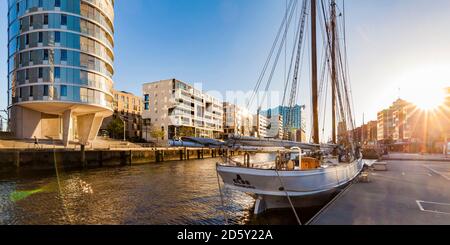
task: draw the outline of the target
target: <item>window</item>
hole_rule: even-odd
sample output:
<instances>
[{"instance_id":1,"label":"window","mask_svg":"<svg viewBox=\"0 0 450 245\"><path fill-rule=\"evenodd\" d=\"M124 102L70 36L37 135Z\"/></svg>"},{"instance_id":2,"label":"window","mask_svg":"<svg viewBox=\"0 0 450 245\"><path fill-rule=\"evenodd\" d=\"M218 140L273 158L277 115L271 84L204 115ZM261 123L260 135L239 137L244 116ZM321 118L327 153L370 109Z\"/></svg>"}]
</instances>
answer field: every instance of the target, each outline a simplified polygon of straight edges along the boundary
<instances>
[{"instance_id":1,"label":"window","mask_svg":"<svg viewBox=\"0 0 450 245\"><path fill-rule=\"evenodd\" d=\"M38 69L38 77L39 79L43 78L43 68L41 67L39 68Z\"/></svg>"},{"instance_id":2,"label":"window","mask_svg":"<svg viewBox=\"0 0 450 245\"><path fill-rule=\"evenodd\" d=\"M19 13L20 9L20 5L18 2L16 5L16 12Z\"/></svg>"},{"instance_id":3,"label":"window","mask_svg":"<svg viewBox=\"0 0 450 245\"><path fill-rule=\"evenodd\" d=\"M48 25L48 14L44 14L44 25Z\"/></svg>"},{"instance_id":4,"label":"window","mask_svg":"<svg viewBox=\"0 0 450 245\"><path fill-rule=\"evenodd\" d=\"M29 45L29 34L26 34L25 37L25 44L28 45Z\"/></svg>"},{"instance_id":5,"label":"window","mask_svg":"<svg viewBox=\"0 0 450 245\"><path fill-rule=\"evenodd\" d=\"M38 7L43 7L43 5L42 0L39 0L38 3Z\"/></svg>"},{"instance_id":6,"label":"window","mask_svg":"<svg viewBox=\"0 0 450 245\"><path fill-rule=\"evenodd\" d=\"M147 112L149 109L149 103L145 103L145 108L144 108Z\"/></svg>"},{"instance_id":7,"label":"window","mask_svg":"<svg viewBox=\"0 0 450 245\"><path fill-rule=\"evenodd\" d=\"M47 61L48 59L48 50L43 50L44 54L43 55L43 60Z\"/></svg>"},{"instance_id":8,"label":"window","mask_svg":"<svg viewBox=\"0 0 450 245\"><path fill-rule=\"evenodd\" d=\"M144 99L147 103L149 100L149 94L145 94L147 95L144 95Z\"/></svg>"},{"instance_id":9,"label":"window","mask_svg":"<svg viewBox=\"0 0 450 245\"><path fill-rule=\"evenodd\" d=\"M66 26L67 24L67 15L63 15L65 14L61 15L61 25Z\"/></svg>"},{"instance_id":10,"label":"window","mask_svg":"<svg viewBox=\"0 0 450 245\"><path fill-rule=\"evenodd\" d=\"M60 36L61 36L60 32L55 32L55 43L59 43L61 38Z\"/></svg>"},{"instance_id":11,"label":"window","mask_svg":"<svg viewBox=\"0 0 450 245\"><path fill-rule=\"evenodd\" d=\"M29 18L29 20L30 24L29 22L30 27L32 27L34 22L34 19L32 14Z\"/></svg>"},{"instance_id":12,"label":"window","mask_svg":"<svg viewBox=\"0 0 450 245\"><path fill-rule=\"evenodd\" d=\"M61 96L66 97L67 95L67 86L66 85L62 85L61 88Z\"/></svg>"},{"instance_id":13,"label":"window","mask_svg":"<svg viewBox=\"0 0 450 245\"><path fill-rule=\"evenodd\" d=\"M38 42L41 43L43 42L43 34L44 33L40 32L38 34Z\"/></svg>"},{"instance_id":14,"label":"window","mask_svg":"<svg viewBox=\"0 0 450 245\"><path fill-rule=\"evenodd\" d=\"M28 69L23 70L25 71L25 80L29 80L29 74Z\"/></svg>"},{"instance_id":15,"label":"window","mask_svg":"<svg viewBox=\"0 0 450 245\"><path fill-rule=\"evenodd\" d=\"M60 77L60 68L59 67L55 67L54 73L54 77L55 79L59 79Z\"/></svg>"},{"instance_id":16,"label":"window","mask_svg":"<svg viewBox=\"0 0 450 245\"><path fill-rule=\"evenodd\" d=\"M31 87L30 85L29 90L29 97L33 97L34 90L32 85Z\"/></svg>"},{"instance_id":17,"label":"window","mask_svg":"<svg viewBox=\"0 0 450 245\"><path fill-rule=\"evenodd\" d=\"M19 97L22 98L23 98L23 87L20 87L19 90Z\"/></svg>"},{"instance_id":18,"label":"window","mask_svg":"<svg viewBox=\"0 0 450 245\"><path fill-rule=\"evenodd\" d=\"M61 5L61 1L59 0L55 0L55 7L60 7Z\"/></svg>"},{"instance_id":19,"label":"window","mask_svg":"<svg viewBox=\"0 0 450 245\"><path fill-rule=\"evenodd\" d=\"M67 61L67 50L61 50L61 61Z\"/></svg>"},{"instance_id":20,"label":"window","mask_svg":"<svg viewBox=\"0 0 450 245\"><path fill-rule=\"evenodd\" d=\"M48 85L44 85L43 89L44 87L43 96L48 96L49 92L48 94L48 87L49 89Z\"/></svg>"}]
</instances>

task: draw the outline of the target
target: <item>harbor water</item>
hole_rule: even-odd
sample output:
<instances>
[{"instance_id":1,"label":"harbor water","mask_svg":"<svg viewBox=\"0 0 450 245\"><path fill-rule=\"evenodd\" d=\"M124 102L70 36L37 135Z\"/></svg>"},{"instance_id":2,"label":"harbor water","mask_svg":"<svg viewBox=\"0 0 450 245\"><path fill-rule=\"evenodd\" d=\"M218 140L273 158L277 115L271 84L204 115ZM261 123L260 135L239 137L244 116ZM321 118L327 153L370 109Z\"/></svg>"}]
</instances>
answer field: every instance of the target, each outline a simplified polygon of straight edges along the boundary
<instances>
[{"instance_id":1,"label":"harbor water","mask_svg":"<svg viewBox=\"0 0 450 245\"><path fill-rule=\"evenodd\" d=\"M223 191L225 204L222 206L215 167L216 162L221 159L206 159L204 160L178 161L136 166L103 168L75 171L69 171L59 168L55 171L35 172L21 172L7 173L0 175L0 224L99 224L188 225L222 225L227 223L240 225L251 224L297 224L292 210L276 210L257 217L253 215L254 199L246 194L225 189ZM297 210L303 223L308 221L321 207L314 207Z\"/></svg>"}]
</instances>

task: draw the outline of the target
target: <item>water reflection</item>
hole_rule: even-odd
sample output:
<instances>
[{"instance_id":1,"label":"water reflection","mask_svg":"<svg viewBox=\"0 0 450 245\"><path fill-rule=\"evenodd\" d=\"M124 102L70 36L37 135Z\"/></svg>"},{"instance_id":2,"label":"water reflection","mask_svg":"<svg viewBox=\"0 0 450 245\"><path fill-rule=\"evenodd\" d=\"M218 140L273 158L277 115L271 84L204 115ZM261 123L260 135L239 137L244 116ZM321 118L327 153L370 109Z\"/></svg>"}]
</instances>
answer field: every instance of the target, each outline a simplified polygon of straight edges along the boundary
<instances>
[{"instance_id":1,"label":"water reflection","mask_svg":"<svg viewBox=\"0 0 450 245\"><path fill-rule=\"evenodd\" d=\"M251 196L224 188L225 203L224 208L221 204L215 169L216 159L208 159L180 162L170 162L159 164L117 168L106 168L93 170L69 172L59 169L58 179L54 172L10 174L0 177L4 181L0 182L0 224L193 224L212 225L225 223L224 212L231 224L282 224L291 223L290 219L295 220L290 210L272 213L256 218L252 215L254 201Z\"/></svg>"}]
</instances>

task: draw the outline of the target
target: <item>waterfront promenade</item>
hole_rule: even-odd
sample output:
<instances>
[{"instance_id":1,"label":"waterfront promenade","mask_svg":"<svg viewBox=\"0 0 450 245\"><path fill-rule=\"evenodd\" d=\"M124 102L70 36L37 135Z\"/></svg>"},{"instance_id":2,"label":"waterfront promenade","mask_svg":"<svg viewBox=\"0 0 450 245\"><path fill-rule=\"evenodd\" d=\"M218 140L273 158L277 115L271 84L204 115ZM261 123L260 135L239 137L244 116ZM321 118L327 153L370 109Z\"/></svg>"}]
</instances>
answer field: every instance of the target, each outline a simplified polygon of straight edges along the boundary
<instances>
[{"instance_id":1,"label":"waterfront promenade","mask_svg":"<svg viewBox=\"0 0 450 245\"><path fill-rule=\"evenodd\" d=\"M450 189L445 187L450 186L450 158L446 161L436 161L434 156L431 161L419 160L387 160L388 171L370 171L369 176L369 183L360 182L352 185L319 213L309 224L315 225L441 225L450 225ZM407 159L412 155L396 154L395 156Z\"/></svg>"},{"instance_id":2,"label":"waterfront promenade","mask_svg":"<svg viewBox=\"0 0 450 245\"><path fill-rule=\"evenodd\" d=\"M390 153L389 155L383 156L383 160L398 160L403 161L401 160L420 161L450 161L450 155L438 154L418 154L398 153Z\"/></svg>"},{"instance_id":3,"label":"waterfront promenade","mask_svg":"<svg viewBox=\"0 0 450 245\"><path fill-rule=\"evenodd\" d=\"M17 169L50 170L54 169L56 164L62 167L69 168L103 167L110 166L126 166L173 161L179 161L199 159L214 158L221 156L225 154L232 155L240 155L243 151L232 151L218 148L202 147L155 147L151 144L136 144L129 142L125 142L99 138L86 147L84 151L82 151L79 144L71 144L66 147L61 142L48 140L46 141L40 141L36 146L33 140L26 141L20 140L0 140L0 170L5 172Z\"/></svg>"},{"instance_id":4,"label":"waterfront promenade","mask_svg":"<svg viewBox=\"0 0 450 245\"><path fill-rule=\"evenodd\" d=\"M57 149L62 149L70 151L73 150L80 150L80 145L76 143L70 143L66 148L60 140L55 141L49 140L39 140L37 146L34 140L26 140L4 139L0 139L0 150L4 150L8 149L15 150L13 149L22 150L34 150ZM86 148L86 150L111 149L141 149L148 148L151 144L138 144L110 139L99 137L94 141L89 144Z\"/></svg>"}]
</instances>

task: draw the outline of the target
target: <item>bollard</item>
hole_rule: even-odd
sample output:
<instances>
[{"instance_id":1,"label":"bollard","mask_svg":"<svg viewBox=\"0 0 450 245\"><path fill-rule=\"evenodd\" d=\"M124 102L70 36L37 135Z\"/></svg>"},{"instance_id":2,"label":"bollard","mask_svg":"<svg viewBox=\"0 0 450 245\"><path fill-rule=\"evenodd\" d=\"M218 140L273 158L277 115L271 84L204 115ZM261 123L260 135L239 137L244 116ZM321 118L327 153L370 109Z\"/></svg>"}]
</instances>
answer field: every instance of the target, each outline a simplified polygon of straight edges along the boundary
<instances>
[{"instance_id":1,"label":"bollard","mask_svg":"<svg viewBox=\"0 0 450 245\"><path fill-rule=\"evenodd\" d=\"M99 167L103 167L103 151L99 151L98 153L98 157Z\"/></svg>"},{"instance_id":2,"label":"bollard","mask_svg":"<svg viewBox=\"0 0 450 245\"><path fill-rule=\"evenodd\" d=\"M14 154L14 164L17 169L20 168L20 151L15 151Z\"/></svg>"},{"instance_id":3,"label":"bollard","mask_svg":"<svg viewBox=\"0 0 450 245\"><path fill-rule=\"evenodd\" d=\"M85 147L85 145L81 145L80 149L81 157L81 163L83 168L85 168L87 164L86 163Z\"/></svg>"},{"instance_id":4,"label":"bollard","mask_svg":"<svg viewBox=\"0 0 450 245\"><path fill-rule=\"evenodd\" d=\"M129 166L132 166L132 152L130 149L129 154Z\"/></svg>"},{"instance_id":5,"label":"bollard","mask_svg":"<svg viewBox=\"0 0 450 245\"><path fill-rule=\"evenodd\" d=\"M156 157L156 161L157 163L161 162L160 155L160 151L157 150L155 153Z\"/></svg>"}]
</instances>

